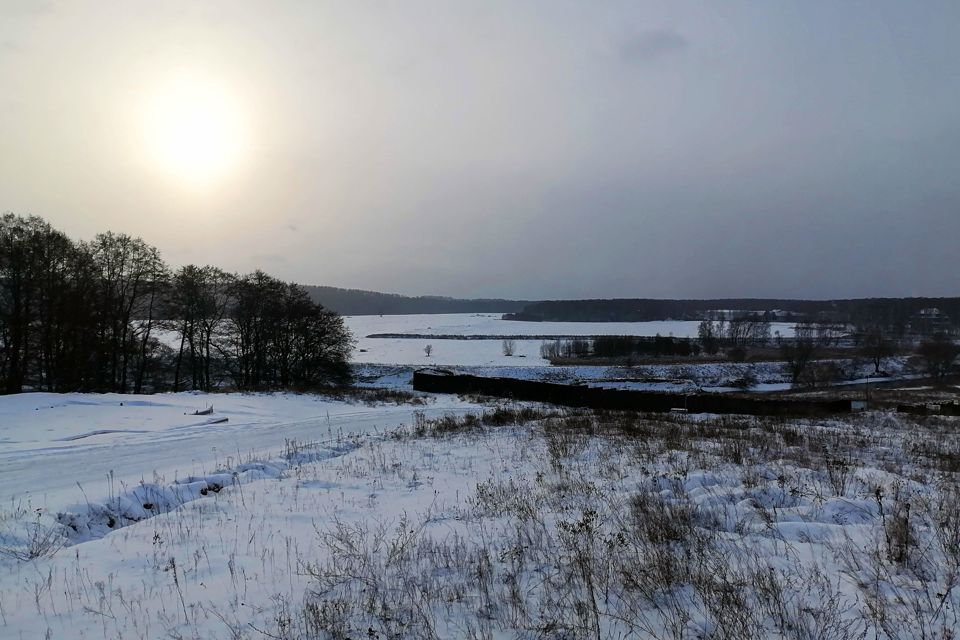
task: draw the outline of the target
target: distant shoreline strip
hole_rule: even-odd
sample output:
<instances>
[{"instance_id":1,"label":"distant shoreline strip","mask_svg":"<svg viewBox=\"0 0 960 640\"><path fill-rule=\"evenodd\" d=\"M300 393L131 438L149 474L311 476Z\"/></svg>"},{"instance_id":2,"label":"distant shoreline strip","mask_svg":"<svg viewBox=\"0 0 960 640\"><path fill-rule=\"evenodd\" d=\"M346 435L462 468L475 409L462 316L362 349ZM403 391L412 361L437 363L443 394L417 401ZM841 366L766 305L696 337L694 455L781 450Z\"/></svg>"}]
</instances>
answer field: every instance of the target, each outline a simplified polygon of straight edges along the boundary
<instances>
[{"instance_id":1,"label":"distant shoreline strip","mask_svg":"<svg viewBox=\"0 0 960 640\"><path fill-rule=\"evenodd\" d=\"M364 336L370 339L420 339L443 340L582 340L590 340L598 338L621 337L641 338L653 340L657 336L649 335L609 334L585 335L551 334L538 334L534 335L518 334L506 334L502 335L482 334L465 335L461 334L424 334L402 333L377 333ZM692 340L696 338L684 336L660 335L664 338L670 337L676 339Z\"/></svg>"}]
</instances>

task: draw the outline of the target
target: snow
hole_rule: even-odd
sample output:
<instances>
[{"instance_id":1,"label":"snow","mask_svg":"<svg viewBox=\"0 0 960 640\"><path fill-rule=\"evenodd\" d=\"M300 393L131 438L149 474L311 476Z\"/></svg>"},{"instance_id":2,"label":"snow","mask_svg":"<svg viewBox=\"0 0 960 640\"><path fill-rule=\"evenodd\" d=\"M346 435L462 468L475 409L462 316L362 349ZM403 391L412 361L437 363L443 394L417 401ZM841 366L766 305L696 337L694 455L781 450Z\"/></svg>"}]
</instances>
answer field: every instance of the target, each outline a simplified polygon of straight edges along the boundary
<instances>
[{"instance_id":1,"label":"snow","mask_svg":"<svg viewBox=\"0 0 960 640\"><path fill-rule=\"evenodd\" d=\"M425 314L421 315L348 316L343 319L357 340L352 359L357 363L379 363L448 366L501 366L526 367L550 365L548 361L540 357L541 339L515 339L516 353L512 356L503 355L501 339L469 339L458 340L431 338L370 338L366 336L381 334L393 334L447 336L572 336L615 335L697 337L698 321L608 322L534 322L501 320L501 314ZM794 326L788 323L772 323L772 330L790 337ZM425 356L424 347L432 344L433 351L430 357Z\"/></svg>"},{"instance_id":2,"label":"snow","mask_svg":"<svg viewBox=\"0 0 960 640\"><path fill-rule=\"evenodd\" d=\"M497 340L449 340L398 338L359 338L351 360L356 363L385 363L426 366L504 366L523 367L549 366L549 361L540 357L540 347L543 340L514 340L516 350L514 356L505 356L502 352L502 343ZM427 357L424 350L427 345L433 346L431 356Z\"/></svg>"},{"instance_id":3,"label":"snow","mask_svg":"<svg viewBox=\"0 0 960 640\"><path fill-rule=\"evenodd\" d=\"M906 459L914 441L930 443L937 433L914 434L894 416L865 416L854 422L733 424L734 440L724 441L683 415L664 427L699 435L665 446L656 439L551 431L541 424L457 432L445 437L418 436L412 429L386 430L417 421L408 405L378 416L379 431L362 428L369 416L385 409L287 395L131 397L121 410L113 397L69 398L56 418L30 407L38 394L0 398L4 427L16 423L14 441L38 427L61 436L101 417L127 426L154 414L146 433L113 433L118 455L139 455L135 441L155 433L183 455L191 449L175 438L177 415L210 402L245 423L240 431L271 432L276 440L323 412L318 436L325 434L325 411L350 434L221 462L200 474L133 483L58 509L71 545L55 555L24 562L0 558L0 638L320 638L377 636L420 637L428 620L436 638L466 638L473 625L491 625L490 637L517 637L540 621L568 625L573 631L543 637L584 637L586 630L575 625L594 614L568 599L585 597L584 571L605 590L596 603L601 637L674 637L669 623L679 624L684 637L706 637L717 630L716 611L699 599L712 590L687 581L723 579L728 586L781 576L790 607L769 618L754 592L726 615L748 615L758 625L748 637L779 637L776 625L815 610L833 625L861 631L867 616L860 563L879 562L892 574L883 578L899 637L916 637L910 610L897 608L896 597L912 605L942 591L947 559L920 510L940 495ZM884 528L900 499L911 499L928 583L922 584L870 550L885 549ZM794 428L836 449L821 461L815 448L764 454L743 443L744 434L755 431L756 444L777 442L776 431ZM655 581L659 562L668 562L675 590L657 592L681 609L662 608L619 582L625 574ZM672 532L646 531L643 519L629 518L646 504L650 514L669 513L691 547L655 546ZM321 619L333 629L337 610L351 621L344 633L312 634L304 611L333 604ZM39 457L40 485L75 471ZM650 557L650 577L626 569L638 552L668 554ZM701 562L707 562L707 576L686 575ZM923 611L918 618L936 628L934 613ZM377 603L370 611L350 608L352 602ZM86 450L88 458L111 454L109 449ZM947 609L957 606L958 594L948 591ZM740 442L740 454L717 444ZM434 413L466 407L431 405ZM721 418L712 425L721 430L732 426ZM708 555L690 560L691 548ZM876 491L885 490L883 512ZM830 612L832 598L843 605Z\"/></svg>"},{"instance_id":4,"label":"snow","mask_svg":"<svg viewBox=\"0 0 960 640\"><path fill-rule=\"evenodd\" d=\"M358 336L379 333L500 336L509 335L561 335L565 336L588 335L618 335L696 337L699 321L601 322L538 322L501 320L502 314L479 313L475 314L429 314L366 316L345 316L346 325ZM790 329L792 325L780 322L774 329Z\"/></svg>"},{"instance_id":5,"label":"snow","mask_svg":"<svg viewBox=\"0 0 960 640\"><path fill-rule=\"evenodd\" d=\"M148 395L27 393L0 397L0 504L28 504L33 509L55 510L65 504L106 496L109 486L133 486L145 478L173 479L190 475L201 476L220 465L230 466L243 457L272 455L283 448L285 440L330 441L349 435L375 433L410 421L414 407L389 405L372 406L295 394L215 394L185 393ZM463 410L468 406L454 398L440 396L423 409L429 414ZM214 405L215 415L210 417L187 414ZM209 420L227 418L229 422L208 425Z\"/></svg>"},{"instance_id":6,"label":"snow","mask_svg":"<svg viewBox=\"0 0 960 640\"><path fill-rule=\"evenodd\" d=\"M704 601L714 578L745 585L756 575L782 576L788 600L777 615L792 625L807 620L806 637L821 637L823 620L860 638L871 624L864 603L886 598L890 634L873 629L870 637L918 637L917 623L930 638L954 623L960 592L948 583L956 561L957 503L955 475L956 423L944 418L916 423L892 414L871 413L820 422L677 415L637 419L638 432L622 437L582 425L602 418L578 415L559 427L549 420L495 428L474 426L430 437L429 421L488 408L447 395L421 395L418 404L366 404L306 394L165 394L149 395L27 393L0 397L0 640L26 638L277 638L406 637L586 637L594 629L575 626L593 615L584 605L586 566L605 587L595 623L602 637L713 637L720 634L716 612ZM627 388L672 389L694 385L721 390L750 368L763 388L783 386L783 363L713 363L633 367L549 367L538 358L540 340L517 340L520 357L503 357L499 340L359 339L368 349L354 366L364 385L407 388L415 365L428 365L483 375L580 382ZM690 333L683 323L513 323L491 314L347 318L355 333L521 334ZM678 582L653 589L666 608L621 583L626 573L644 579L645 571L620 570L638 558L666 559ZM670 545L637 551L645 519L624 520L644 507L650 521L672 512L686 529ZM759 594L750 592L734 611L756 616L746 637L801 637L795 626L776 634L776 616L767 617ZM891 564L891 528L907 504L916 563ZM697 586L684 576L699 562L709 567L707 586ZM330 629L349 619L343 632L319 632L318 619ZM435 346L432 358L422 357L425 343ZM212 405L213 415L194 415ZM936 612L927 603L946 602Z\"/></svg>"}]
</instances>

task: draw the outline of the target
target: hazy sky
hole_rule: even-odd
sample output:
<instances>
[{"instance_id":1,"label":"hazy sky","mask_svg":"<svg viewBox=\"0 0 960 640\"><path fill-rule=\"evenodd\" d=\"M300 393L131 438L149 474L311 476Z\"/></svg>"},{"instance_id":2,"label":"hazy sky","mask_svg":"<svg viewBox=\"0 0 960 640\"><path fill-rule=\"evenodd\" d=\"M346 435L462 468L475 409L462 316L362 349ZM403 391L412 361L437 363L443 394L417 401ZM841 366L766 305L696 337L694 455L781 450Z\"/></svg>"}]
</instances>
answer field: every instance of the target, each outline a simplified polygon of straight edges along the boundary
<instances>
[{"instance_id":1,"label":"hazy sky","mask_svg":"<svg viewBox=\"0 0 960 640\"><path fill-rule=\"evenodd\" d=\"M40 215L76 238L107 229L137 235L160 248L170 264L209 263L240 272L260 267L279 277L310 283L421 294L521 297L853 297L883 295L960 295L960 2L677 2L528 1L342 2L56 2L0 0L0 211Z\"/></svg>"}]
</instances>

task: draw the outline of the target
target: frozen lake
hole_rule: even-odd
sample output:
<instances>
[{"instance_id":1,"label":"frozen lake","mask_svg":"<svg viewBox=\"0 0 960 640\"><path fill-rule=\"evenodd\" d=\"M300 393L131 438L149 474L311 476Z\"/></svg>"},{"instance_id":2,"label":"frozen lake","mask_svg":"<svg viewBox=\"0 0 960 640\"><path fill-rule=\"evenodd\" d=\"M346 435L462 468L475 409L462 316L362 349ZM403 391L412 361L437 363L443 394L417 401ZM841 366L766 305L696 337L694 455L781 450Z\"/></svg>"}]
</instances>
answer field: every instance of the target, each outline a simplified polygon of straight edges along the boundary
<instances>
[{"instance_id":1,"label":"frozen lake","mask_svg":"<svg viewBox=\"0 0 960 640\"><path fill-rule=\"evenodd\" d=\"M345 316L346 322L357 341L352 360L357 363L372 363L417 365L482 366L544 366L549 364L539 353L543 340L532 336L554 335L571 336L614 335L696 337L699 321L604 322L534 322L501 320L501 314L419 314L415 315ZM514 356L503 356L501 341L497 339L463 340L416 338L367 338L373 334L414 334L478 336L531 336L531 339L515 339L516 351ZM785 336L793 335L793 324L773 323L770 330ZM432 345L432 356L426 357L424 347Z\"/></svg>"}]
</instances>

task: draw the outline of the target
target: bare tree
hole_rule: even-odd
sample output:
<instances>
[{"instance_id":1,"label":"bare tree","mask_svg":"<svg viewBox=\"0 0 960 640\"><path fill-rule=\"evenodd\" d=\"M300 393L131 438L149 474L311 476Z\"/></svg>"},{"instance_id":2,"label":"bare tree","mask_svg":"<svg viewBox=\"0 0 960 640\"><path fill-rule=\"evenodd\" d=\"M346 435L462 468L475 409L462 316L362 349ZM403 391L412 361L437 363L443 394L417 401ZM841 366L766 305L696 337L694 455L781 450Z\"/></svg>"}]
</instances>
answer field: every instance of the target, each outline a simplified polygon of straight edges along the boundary
<instances>
[{"instance_id":1,"label":"bare tree","mask_svg":"<svg viewBox=\"0 0 960 640\"><path fill-rule=\"evenodd\" d=\"M546 360L552 360L560 357L561 349L561 340L555 340L553 341L545 341L541 343L540 350L540 357Z\"/></svg>"},{"instance_id":2,"label":"bare tree","mask_svg":"<svg viewBox=\"0 0 960 640\"><path fill-rule=\"evenodd\" d=\"M810 368L815 359L818 348L818 344L815 327L809 323L799 323L795 325L793 338L780 338L780 345L781 355L787 363L791 376L791 381L795 385L807 379Z\"/></svg>"},{"instance_id":3,"label":"bare tree","mask_svg":"<svg viewBox=\"0 0 960 640\"><path fill-rule=\"evenodd\" d=\"M722 321L712 321L708 319L703 319L698 326L698 334L699 340L704 352L710 355L716 354L719 350L721 337L723 334L724 329Z\"/></svg>"},{"instance_id":4,"label":"bare tree","mask_svg":"<svg viewBox=\"0 0 960 640\"><path fill-rule=\"evenodd\" d=\"M725 334L732 348L744 348L752 344L757 345L766 344L770 338L770 322L760 313L748 313L733 318L726 323Z\"/></svg>"},{"instance_id":5,"label":"bare tree","mask_svg":"<svg viewBox=\"0 0 960 640\"><path fill-rule=\"evenodd\" d=\"M89 321L92 296L77 297L78 288L84 288L91 280L81 267L85 257L67 237L40 218L32 216L27 218L6 214L0 217L0 388L0 392L19 392L28 381L52 391L57 389L64 378L81 379L85 370L83 357L76 359L76 343L68 339Z\"/></svg>"},{"instance_id":6,"label":"bare tree","mask_svg":"<svg viewBox=\"0 0 960 640\"><path fill-rule=\"evenodd\" d=\"M182 370L189 374L191 388L210 390L213 385L212 364L216 357L215 340L224 324L229 305L233 276L211 266L200 267L193 265L187 265L178 270L173 278L170 295L169 306L173 319L169 327L179 335L174 378L174 389L179 390Z\"/></svg>"},{"instance_id":7,"label":"bare tree","mask_svg":"<svg viewBox=\"0 0 960 640\"><path fill-rule=\"evenodd\" d=\"M511 339L504 339L502 343L502 351L504 356L513 356L515 353L515 341Z\"/></svg>"},{"instance_id":8,"label":"bare tree","mask_svg":"<svg viewBox=\"0 0 960 640\"><path fill-rule=\"evenodd\" d=\"M432 353L433 349L432 344L427 344L424 348L425 355L426 357L430 357Z\"/></svg>"},{"instance_id":9,"label":"bare tree","mask_svg":"<svg viewBox=\"0 0 960 640\"><path fill-rule=\"evenodd\" d=\"M860 353L873 362L877 374L881 373L881 368L884 361L896 353L895 343L889 334L887 328L878 324L860 328L857 334Z\"/></svg>"},{"instance_id":10,"label":"bare tree","mask_svg":"<svg viewBox=\"0 0 960 640\"><path fill-rule=\"evenodd\" d=\"M98 303L100 351L98 378L100 387L121 392L128 391L128 375L131 371L131 357L138 353L141 341L149 340L152 321L144 327L134 321L140 321L142 314L153 311L152 303L155 299L155 285L159 279L165 278L165 267L157 249L147 244L141 239L122 234L107 233L99 234L86 246L93 258L97 272L99 287Z\"/></svg>"}]
</instances>

